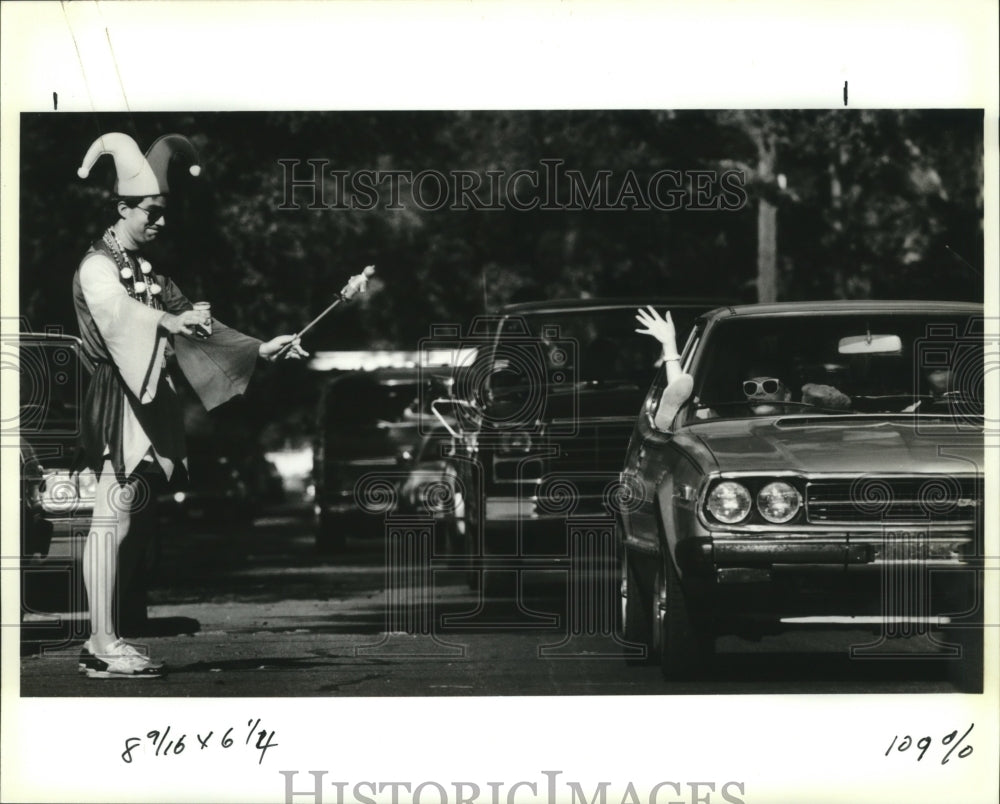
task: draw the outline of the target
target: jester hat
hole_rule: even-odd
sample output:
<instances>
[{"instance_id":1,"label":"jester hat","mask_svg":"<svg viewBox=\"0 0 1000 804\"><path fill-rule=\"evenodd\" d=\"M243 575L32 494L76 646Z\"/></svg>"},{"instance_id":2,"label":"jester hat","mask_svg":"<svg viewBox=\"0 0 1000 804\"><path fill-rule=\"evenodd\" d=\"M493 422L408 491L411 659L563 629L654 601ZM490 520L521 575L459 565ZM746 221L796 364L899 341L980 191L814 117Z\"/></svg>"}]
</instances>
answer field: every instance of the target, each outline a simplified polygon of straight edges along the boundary
<instances>
[{"instance_id":1,"label":"jester hat","mask_svg":"<svg viewBox=\"0 0 1000 804\"><path fill-rule=\"evenodd\" d=\"M144 157L135 141L128 134L113 132L100 136L89 148L77 173L80 178L87 178L94 164L101 155L110 154L114 160L117 177L115 192L121 197L141 197L169 194L168 175L170 166L174 161L187 166L191 175L198 176L201 171L194 145L185 137L178 134L170 134L159 137L150 147Z\"/></svg>"}]
</instances>

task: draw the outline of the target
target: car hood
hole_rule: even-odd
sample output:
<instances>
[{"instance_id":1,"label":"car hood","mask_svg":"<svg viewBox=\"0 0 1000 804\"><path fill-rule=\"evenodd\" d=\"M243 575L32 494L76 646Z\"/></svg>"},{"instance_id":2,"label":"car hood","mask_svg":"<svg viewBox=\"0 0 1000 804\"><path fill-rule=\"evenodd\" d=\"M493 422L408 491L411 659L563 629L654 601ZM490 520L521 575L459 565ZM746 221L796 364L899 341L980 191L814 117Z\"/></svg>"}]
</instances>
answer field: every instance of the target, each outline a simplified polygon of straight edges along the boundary
<instances>
[{"instance_id":1,"label":"car hood","mask_svg":"<svg viewBox=\"0 0 1000 804\"><path fill-rule=\"evenodd\" d=\"M877 417L819 418L784 418L717 420L691 425L685 433L699 444L708 470L770 472L792 471L808 473L843 472L904 473L952 473L972 471L982 467L983 443L981 429L934 421L915 424L913 419L894 420Z\"/></svg>"}]
</instances>

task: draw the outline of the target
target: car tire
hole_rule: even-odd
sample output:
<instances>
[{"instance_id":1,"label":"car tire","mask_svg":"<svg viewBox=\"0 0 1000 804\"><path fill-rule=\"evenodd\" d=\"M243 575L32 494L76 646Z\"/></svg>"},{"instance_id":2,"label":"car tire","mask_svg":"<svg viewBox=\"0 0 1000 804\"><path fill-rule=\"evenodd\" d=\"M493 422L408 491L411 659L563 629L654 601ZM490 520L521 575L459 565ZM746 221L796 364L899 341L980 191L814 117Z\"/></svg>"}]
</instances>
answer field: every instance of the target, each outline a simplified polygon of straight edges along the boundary
<instances>
[{"instance_id":1,"label":"car tire","mask_svg":"<svg viewBox=\"0 0 1000 804\"><path fill-rule=\"evenodd\" d=\"M714 652L714 636L698 625L691 616L687 600L678 575L668 555L657 572L652 601L653 629L652 629L654 648L659 657L662 674L666 680L688 680L698 677L709 668Z\"/></svg>"},{"instance_id":2,"label":"car tire","mask_svg":"<svg viewBox=\"0 0 1000 804\"><path fill-rule=\"evenodd\" d=\"M620 562L618 590L618 613L621 625L621 633L625 642L629 643L624 651L626 663L630 665L645 665L653 663L657 657L654 649L649 618L650 604L643 596L636 579L636 572L626 550L622 548L622 556ZM645 649L644 655L636 655L633 648L637 644Z\"/></svg>"}]
</instances>

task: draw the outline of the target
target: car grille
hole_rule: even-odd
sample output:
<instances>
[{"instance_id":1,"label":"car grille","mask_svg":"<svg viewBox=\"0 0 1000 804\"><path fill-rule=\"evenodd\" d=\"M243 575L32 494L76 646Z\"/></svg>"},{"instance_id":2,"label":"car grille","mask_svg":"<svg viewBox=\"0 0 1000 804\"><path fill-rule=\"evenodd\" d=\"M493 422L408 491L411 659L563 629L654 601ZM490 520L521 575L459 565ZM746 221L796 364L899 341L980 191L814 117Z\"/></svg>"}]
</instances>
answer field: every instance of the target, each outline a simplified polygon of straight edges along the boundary
<instances>
[{"instance_id":1,"label":"car grille","mask_svg":"<svg viewBox=\"0 0 1000 804\"><path fill-rule=\"evenodd\" d=\"M981 516L983 501L983 482L981 478L967 478L944 475L896 477L869 476L849 479L826 479L809 481L806 486L806 515L809 522L814 524L859 523L890 521L973 523Z\"/></svg>"}]
</instances>

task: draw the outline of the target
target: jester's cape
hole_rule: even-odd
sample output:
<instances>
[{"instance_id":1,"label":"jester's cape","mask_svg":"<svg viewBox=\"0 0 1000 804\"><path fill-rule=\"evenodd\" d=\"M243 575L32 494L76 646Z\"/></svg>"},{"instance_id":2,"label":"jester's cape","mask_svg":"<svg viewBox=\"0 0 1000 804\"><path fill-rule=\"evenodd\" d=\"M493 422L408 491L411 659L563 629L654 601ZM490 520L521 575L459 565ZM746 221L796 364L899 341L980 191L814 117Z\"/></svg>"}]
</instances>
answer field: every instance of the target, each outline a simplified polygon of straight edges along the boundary
<instances>
[{"instance_id":1,"label":"jester's cape","mask_svg":"<svg viewBox=\"0 0 1000 804\"><path fill-rule=\"evenodd\" d=\"M131 297L121 283L113 257L103 241L98 241L87 252L73 278L73 298L85 354L96 366L82 406L79 464L99 473L109 459L121 484L151 449L169 479L178 464L184 466L186 456L181 406L165 367L167 349L173 347L179 367L208 411L245 391L257 362L260 340L242 334L214 320L212 336L204 340L170 335L157 324L165 311L176 315L194 306L168 277L152 273L148 280L160 285L159 310Z\"/></svg>"}]
</instances>

